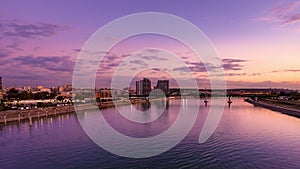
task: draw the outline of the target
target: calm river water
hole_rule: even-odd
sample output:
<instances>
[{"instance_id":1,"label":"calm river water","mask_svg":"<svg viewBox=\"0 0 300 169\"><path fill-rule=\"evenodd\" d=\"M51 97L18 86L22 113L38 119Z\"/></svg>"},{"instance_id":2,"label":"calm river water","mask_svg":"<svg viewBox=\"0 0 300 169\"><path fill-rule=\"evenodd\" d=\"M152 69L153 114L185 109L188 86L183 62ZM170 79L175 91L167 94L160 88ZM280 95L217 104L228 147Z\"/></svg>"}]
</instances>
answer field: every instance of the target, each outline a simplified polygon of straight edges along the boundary
<instances>
[{"instance_id":1,"label":"calm river water","mask_svg":"<svg viewBox=\"0 0 300 169\"><path fill-rule=\"evenodd\" d=\"M0 169L13 168L51 168L55 169L60 168L265 168L300 168L300 119L262 108L256 107L243 101L243 99L233 99L233 103L230 108L225 107L222 119L213 135L203 144L198 144L198 138L207 114L208 107L204 106L201 99L199 113L196 122L191 130L188 134L178 145L166 152L156 156L147 158L129 158L117 156L106 151L92 141L83 130L77 118L76 114L65 115L49 118L44 118L33 122L32 128L26 122L21 124L11 124L0 128ZM113 128L128 136L139 138L146 137L151 137L165 131L173 124L177 117L179 108L181 104L181 100L170 100L166 107L166 111L157 119L151 123L138 124L124 119L115 108L104 109L102 113ZM129 111L133 109L143 110L149 108L150 112L154 113L163 106L155 104L155 105L145 105L125 106L121 107L122 111ZM87 113L96 114L99 112L85 112L77 117L85 119ZM123 144L116 140L112 140L112 144ZM123 145L126 146L135 146L133 145Z\"/></svg>"}]
</instances>

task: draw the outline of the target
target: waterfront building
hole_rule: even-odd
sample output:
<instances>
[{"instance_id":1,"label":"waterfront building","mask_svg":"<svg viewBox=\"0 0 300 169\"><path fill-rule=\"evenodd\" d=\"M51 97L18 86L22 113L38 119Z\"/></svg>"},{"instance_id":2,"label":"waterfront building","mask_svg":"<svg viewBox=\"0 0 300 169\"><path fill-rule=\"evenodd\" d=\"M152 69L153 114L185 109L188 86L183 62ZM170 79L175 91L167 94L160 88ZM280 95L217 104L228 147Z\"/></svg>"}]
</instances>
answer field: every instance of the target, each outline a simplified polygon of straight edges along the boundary
<instances>
[{"instance_id":1,"label":"waterfront building","mask_svg":"<svg viewBox=\"0 0 300 169\"><path fill-rule=\"evenodd\" d=\"M51 93L51 89L49 88L43 88L39 89L40 92L44 92Z\"/></svg>"},{"instance_id":2,"label":"waterfront building","mask_svg":"<svg viewBox=\"0 0 300 169\"><path fill-rule=\"evenodd\" d=\"M40 85L39 84L36 88L39 90L44 88L44 86Z\"/></svg>"},{"instance_id":3,"label":"waterfront building","mask_svg":"<svg viewBox=\"0 0 300 169\"><path fill-rule=\"evenodd\" d=\"M63 85L63 91L69 92L72 91L72 85L68 84L64 84L66 85Z\"/></svg>"},{"instance_id":4,"label":"waterfront building","mask_svg":"<svg viewBox=\"0 0 300 169\"><path fill-rule=\"evenodd\" d=\"M60 86L58 87L58 91L59 93L64 92L68 92L72 91L72 85L68 84L64 84L66 85Z\"/></svg>"},{"instance_id":5,"label":"waterfront building","mask_svg":"<svg viewBox=\"0 0 300 169\"><path fill-rule=\"evenodd\" d=\"M27 85L23 87L23 90L29 92L31 91L31 86Z\"/></svg>"},{"instance_id":6,"label":"waterfront building","mask_svg":"<svg viewBox=\"0 0 300 169\"><path fill-rule=\"evenodd\" d=\"M136 95L140 95L141 92L140 81L136 81Z\"/></svg>"},{"instance_id":7,"label":"waterfront building","mask_svg":"<svg viewBox=\"0 0 300 169\"><path fill-rule=\"evenodd\" d=\"M59 86L58 89L59 94L60 93L64 91L64 90L63 86Z\"/></svg>"},{"instance_id":8,"label":"waterfront building","mask_svg":"<svg viewBox=\"0 0 300 169\"><path fill-rule=\"evenodd\" d=\"M170 93L169 92L169 80L158 80L157 84L155 88L156 89L160 89L161 90L166 94Z\"/></svg>"},{"instance_id":9,"label":"waterfront building","mask_svg":"<svg viewBox=\"0 0 300 169\"><path fill-rule=\"evenodd\" d=\"M0 103L3 98L4 100L4 91L2 90L0 90Z\"/></svg>"},{"instance_id":10,"label":"waterfront building","mask_svg":"<svg viewBox=\"0 0 300 169\"><path fill-rule=\"evenodd\" d=\"M96 98L105 99L111 99L112 97L112 90L107 88L102 88L96 91Z\"/></svg>"},{"instance_id":11,"label":"waterfront building","mask_svg":"<svg viewBox=\"0 0 300 169\"><path fill-rule=\"evenodd\" d=\"M136 81L136 94L139 96L143 95L144 96L148 96L150 94L151 90L151 81L149 79L145 78L142 79L144 80Z\"/></svg>"},{"instance_id":12,"label":"waterfront building","mask_svg":"<svg viewBox=\"0 0 300 169\"><path fill-rule=\"evenodd\" d=\"M2 90L2 77L0 75L0 90Z\"/></svg>"}]
</instances>

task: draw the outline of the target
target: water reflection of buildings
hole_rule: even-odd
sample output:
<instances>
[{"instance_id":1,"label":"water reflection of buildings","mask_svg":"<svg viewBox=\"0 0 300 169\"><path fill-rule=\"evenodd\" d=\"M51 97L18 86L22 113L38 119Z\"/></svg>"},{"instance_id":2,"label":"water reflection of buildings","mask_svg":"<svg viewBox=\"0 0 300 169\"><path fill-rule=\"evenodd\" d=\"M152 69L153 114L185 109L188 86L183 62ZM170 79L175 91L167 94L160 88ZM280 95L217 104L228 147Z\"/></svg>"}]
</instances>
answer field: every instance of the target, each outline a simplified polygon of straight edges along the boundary
<instances>
[{"instance_id":1,"label":"water reflection of buildings","mask_svg":"<svg viewBox=\"0 0 300 169\"><path fill-rule=\"evenodd\" d=\"M140 111L146 111L151 108L151 103L148 101L144 101L146 102L142 102L135 104L134 105L135 108Z\"/></svg>"},{"instance_id":2,"label":"water reflection of buildings","mask_svg":"<svg viewBox=\"0 0 300 169\"><path fill-rule=\"evenodd\" d=\"M163 99L165 100L159 100L150 102L153 104L157 107L162 109L166 109L166 111L169 107L169 100L167 99Z\"/></svg>"},{"instance_id":3,"label":"water reflection of buildings","mask_svg":"<svg viewBox=\"0 0 300 169\"><path fill-rule=\"evenodd\" d=\"M169 100L167 99L163 99L165 100L150 100L139 102L133 105L137 110L142 111L146 111L152 107L153 106L155 106L157 108L167 110L169 109Z\"/></svg>"}]
</instances>

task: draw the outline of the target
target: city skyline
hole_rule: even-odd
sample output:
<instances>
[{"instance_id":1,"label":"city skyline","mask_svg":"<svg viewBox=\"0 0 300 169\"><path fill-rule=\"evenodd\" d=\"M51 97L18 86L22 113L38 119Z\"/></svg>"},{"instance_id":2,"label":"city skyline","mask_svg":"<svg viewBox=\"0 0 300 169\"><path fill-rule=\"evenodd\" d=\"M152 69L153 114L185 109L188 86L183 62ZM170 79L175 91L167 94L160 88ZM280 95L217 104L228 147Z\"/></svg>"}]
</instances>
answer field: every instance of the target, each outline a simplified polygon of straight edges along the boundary
<instances>
[{"instance_id":1,"label":"city skyline","mask_svg":"<svg viewBox=\"0 0 300 169\"><path fill-rule=\"evenodd\" d=\"M72 83L72 72L76 59L84 44L92 34L102 26L119 17L138 12L163 12L173 14L188 20L200 28L208 37L216 48L225 70L228 88L281 88L300 89L300 82L299 77L300 71L299 66L300 23L300 1L260 1L242 2L234 0L223 3L217 3L192 1L188 3L148 2L130 1L133 3L121 2L116 6L113 1L96 2L92 6L83 1L74 3L70 1L45 3L40 2L30 3L14 1L2 1L0 17L0 29L1 39L0 56L1 60L0 75L3 79L3 86L20 86L27 85L34 86L38 85L53 86ZM100 69L98 74L103 80L99 86L109 87L111 74L120 60L125 56L130 54L140 47L146 46L153 47L159 47L176 52L184 61L190 60L195 57L186 51L179 43L163 37L147 36L142 36L129 39L121 44L111 52L103 62L106 71ZM209 87L209 79L205 72L205 67L189 62L189 66L196 72L199 88ZM139 53L142 57L156 56L166 60L159 54L150 55L151 51ZM163 77L152 73L149 78L155 81ZM174 72L181 69L173 68ZM138 78L145 76L141 74ZM108 40L114 37L107 37ZM141 64L143 62L135 62Z\"/></svg>"},{"instance_id":2,"label":"city skyline","mask_svg":"<svg viewBox=\"0 0 300 169\"><path fill-rule=\"evenodd\" d=\"M250 1L232 0L191 0L187 1L173 0L153 0L149 1L133 0L43 0L0 0L0 153L0 169L25 168L163 168L300 168L300 132L300 0L254 0Z\"/></svg>"}]
</instances>

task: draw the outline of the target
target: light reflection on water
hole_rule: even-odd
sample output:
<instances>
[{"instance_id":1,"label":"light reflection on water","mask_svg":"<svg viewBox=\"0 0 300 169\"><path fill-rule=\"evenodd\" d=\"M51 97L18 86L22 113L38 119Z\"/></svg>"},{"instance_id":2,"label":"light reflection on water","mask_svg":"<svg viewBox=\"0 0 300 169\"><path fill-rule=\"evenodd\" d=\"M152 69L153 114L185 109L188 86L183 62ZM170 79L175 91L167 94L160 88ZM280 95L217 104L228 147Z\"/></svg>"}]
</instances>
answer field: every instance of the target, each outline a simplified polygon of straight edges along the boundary
<instances>
[{"instance_id":1,"label":"light reflection on water","mask_svg":"<svg viewBox=\"0 0 300 169\"><path fill-rule=\"evenodd\" d=\"M226 107L221 121L217 129L211 138L203 144L198 144L198 137L200 132L209 107L204 107L202 100L200 104L200 109L196 123L186 138L178 145L169 151L155 157L140 159L131 159L117 156L105 151L92 142L83 131L77 119L75 114L58 116L51 118L42 118L37 121L33 121L33 126L31 127L26 123L8 125L0 128L0 168L111 168L183 168L181 167L193 168L300 168L300 162L298 158L300 155L300 119L269 110L253 106L245 102L241 99L233 99L233 103L230 108ZM178 114L178 109L181 103L180 100L171 100L168 104L167 112L152 123L141 124L125 121L113 108L104 110L103 113L112 126L119 131L133 137L149 137L161 133L171 126ZM130 110L138 107L125 106L121 108L125 110ZM158 107L154 105L150 105L153 112ZM183 105L189 105L190 103L187 99ZM81 114L79 118L86 118L85 114ZM115 141L116 145L122 143Z\"/></svg>"}]
</instances>

